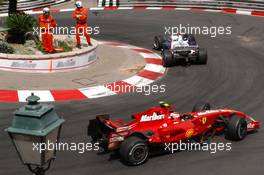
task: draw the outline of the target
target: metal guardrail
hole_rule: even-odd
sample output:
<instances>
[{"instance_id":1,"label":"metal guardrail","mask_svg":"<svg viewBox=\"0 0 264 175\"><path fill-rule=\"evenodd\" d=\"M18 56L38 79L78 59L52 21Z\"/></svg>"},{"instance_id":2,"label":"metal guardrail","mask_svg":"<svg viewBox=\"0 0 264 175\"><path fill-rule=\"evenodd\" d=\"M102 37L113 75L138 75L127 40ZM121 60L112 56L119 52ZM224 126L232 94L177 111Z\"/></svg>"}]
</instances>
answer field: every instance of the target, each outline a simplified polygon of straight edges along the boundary
<instances>
[{"instance_id":1,"label":"metal guardrail","mask_svg":"<svg viewBox=\"0 0 264 175\"><path fill-rule=\"evenodd\" d=\"M71 0L18 0L17 5L17 9L22 11L36 9L46 7L48 6L57 4L65 2ZM9 2L7 1L5 1L0 4L0 14L2 13L6 13L8 12L8 8Z\"/></svg>"},{"instance_id":2,"label":"metal guardrail","mask_svg":"<svg viewBox=\"0 0 264 175\"><path fill-rule=\"evenodd\" d=\"M255 0L250 1L248 0L155 0L118 0L118 6L122 7L126 7L147 6L152 7L169 6L173 6L185 8L190 8L194 7L199 8L220 9L226 8L247 9L260 10L264 10L264 0L259 1ZM99 0L104 3L97 5L99 6L106 6L106 1L108 0Z\"/></svg>"}]
</instances>

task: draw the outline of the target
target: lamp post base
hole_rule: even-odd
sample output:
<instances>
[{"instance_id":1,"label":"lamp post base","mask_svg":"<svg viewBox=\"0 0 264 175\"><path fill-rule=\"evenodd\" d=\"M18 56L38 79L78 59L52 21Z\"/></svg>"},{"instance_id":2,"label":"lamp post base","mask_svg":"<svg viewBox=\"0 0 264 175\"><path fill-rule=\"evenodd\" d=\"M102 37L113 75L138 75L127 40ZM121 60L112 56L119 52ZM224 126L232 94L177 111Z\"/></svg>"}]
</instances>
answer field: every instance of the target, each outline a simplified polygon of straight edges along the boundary
<instances>
[{"instance_id":1,"label":"lamp post base","mask_svg":"<svg viewBox=\"0 0 264 175\"><path fill-rule=\"evenodd\" d=\"M28 168L33 174L38 175L45 175L45 173L48 169L49 170L51 163L52 160L50 160L47 166L47 167L44 168L43 166L38 166L34 168L31 167L33 166L28 164L27 166Z\"/></svg>"},{"instance_id":2,"label":"lamp post base","mask_svg":"<svg viewBox=\"0 0 264 175\"><path fill-rule=\"evenodd\" d=\"M35 174L36 175L45 175L45 170L42 168L37 168Z\"/></svg>"}]
</instances>

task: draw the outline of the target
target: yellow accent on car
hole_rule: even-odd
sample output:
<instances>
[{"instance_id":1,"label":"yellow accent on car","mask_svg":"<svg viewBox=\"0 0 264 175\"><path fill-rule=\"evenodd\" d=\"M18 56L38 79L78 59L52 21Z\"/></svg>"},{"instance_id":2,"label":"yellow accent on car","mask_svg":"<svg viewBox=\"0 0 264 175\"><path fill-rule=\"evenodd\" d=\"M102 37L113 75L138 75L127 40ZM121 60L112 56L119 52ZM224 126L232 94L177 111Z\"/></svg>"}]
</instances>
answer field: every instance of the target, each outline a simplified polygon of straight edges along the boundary
<instances>
[{"instance_id":1,"label":"yellow accent on car","mask_svg":"<svg viewBox=\"0 0 264 175\"><path fill-rule=\"evenodd\" d=\"M207 117L203 117L201 121L203 125L204 124L207 122Z\"/></svg>"},{"instance_id":2,"label":"yellow accent on car","mask_svg":"<svg viewBox=\"0 0 264 175\"><path fill-rule=\"evenodd\" d=\"M163 101L160 101L159 103L161 107L167 107L165 108L170 107L170 104L167 103Z\"/></svg>"},{"instance_id":3,"label":"yellow accent on car","mask_svg":"<svg viewBox=\"0 0 264 175\"><path fill-rule=\"evenodd\" d=\"M194 129L188 129L186 132L185 137L188 138L192 137L193 133L194 133Z\"/></svg>"}]
</instances>

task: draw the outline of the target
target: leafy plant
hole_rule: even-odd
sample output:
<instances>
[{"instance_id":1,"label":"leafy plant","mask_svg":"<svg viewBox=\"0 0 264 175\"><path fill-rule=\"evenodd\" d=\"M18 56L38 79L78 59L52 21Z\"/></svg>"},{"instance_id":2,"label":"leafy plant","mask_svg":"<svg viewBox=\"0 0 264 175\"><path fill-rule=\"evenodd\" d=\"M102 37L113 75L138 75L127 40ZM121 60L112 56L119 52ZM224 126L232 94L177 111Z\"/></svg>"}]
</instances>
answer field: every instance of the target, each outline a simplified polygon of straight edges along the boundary
<instances>
[{"instance_id":1,"label":"leafy plant","mask_svg":"<svg viewBox=\"0 0 264 175\"><path fill-rule=\"evenodd\" d=\"M73 50L66 42L62 41L58 41L58 45L61 49L62 47L64 52L69 52Z\"/></svg>"},{"instance_id":2,"label":"leafy plant","mask_svg":"<svg viewBox=\"0 0 264 175\"><path fill-rule=\"evenodd\" d=\"M36 47L39 51L44 52L42 43L39 41L36 43Z\"/></svg>"},{"instance_id":3,"label":"leafy plant","mask_svg":"<svg viewBox=\"0 0 264 175\"><path fill-rule=\"evenodd\" d=\"M0 40L0 53L13 54L14 52L14 48L9 45L9 44L5 42L1 42Z\"/></svg>"},{"instance_id":4,"label":"leafy plant","mask_svg":"<svg viewBox=\"0 0 264 175\"><path fill-rule=\"evenodd\" d=\"M24 44L25 42L25 35L27 32L31 32L33 31L33 27L37 26L37 22L34 17L31 16L22 12L19 12L15 14L11 14L8 18L7 16L5 23L6 25L9 29L7 39L8 42L15 43Z\"/></svg>"}]
</instances>

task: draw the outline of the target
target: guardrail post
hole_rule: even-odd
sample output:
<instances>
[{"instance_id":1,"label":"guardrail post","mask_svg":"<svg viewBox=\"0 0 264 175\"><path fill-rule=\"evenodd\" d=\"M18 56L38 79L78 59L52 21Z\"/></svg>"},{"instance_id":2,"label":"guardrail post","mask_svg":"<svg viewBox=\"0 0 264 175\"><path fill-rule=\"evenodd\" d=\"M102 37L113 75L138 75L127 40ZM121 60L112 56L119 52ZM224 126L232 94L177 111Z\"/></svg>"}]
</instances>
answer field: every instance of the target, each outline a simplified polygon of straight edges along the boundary
<instances>
[{"instance_id":1,"label":"guardrail post","mask_svg":"<svg viewBox=\"0 0 264 175\"><path fill-rule=\"evenodd\" d=\"M109 7L110 5L110 0L105 0L105 7Z\"/></svg>"}]
</instances>

